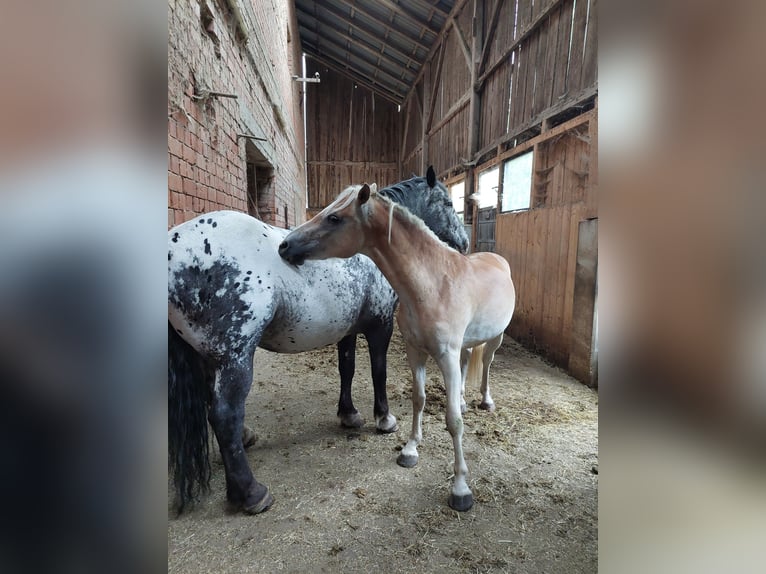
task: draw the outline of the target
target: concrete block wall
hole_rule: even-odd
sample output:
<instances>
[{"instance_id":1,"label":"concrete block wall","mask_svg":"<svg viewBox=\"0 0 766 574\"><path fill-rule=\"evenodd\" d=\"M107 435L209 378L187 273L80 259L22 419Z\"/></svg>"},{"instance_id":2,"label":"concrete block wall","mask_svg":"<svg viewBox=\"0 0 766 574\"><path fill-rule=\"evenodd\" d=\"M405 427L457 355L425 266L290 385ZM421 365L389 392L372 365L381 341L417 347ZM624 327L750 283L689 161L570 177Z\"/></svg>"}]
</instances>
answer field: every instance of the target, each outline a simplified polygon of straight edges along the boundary
<instances>
[{"instance_id":1,"label":"concrete block wall","mask_svg":"<svg viewBox=\"0 0 766 574\"><path fill-rule=\"evenodd\" d=\"M304 167L305 157L303 131L301 84L292 80L293 75L301 75L301 47L293 3L288 0L168 0L168 227L176 225L201 213L221 209L248 211L247 161L257 161L269 168L272 176L259 200L259 215L266 222L282 227L294 226L305 220L306 197ZM213 95L209 92L237 95L236 99ZM237 134L248 134L260 139L244 138Z\"/></svg>"}]
</instances>

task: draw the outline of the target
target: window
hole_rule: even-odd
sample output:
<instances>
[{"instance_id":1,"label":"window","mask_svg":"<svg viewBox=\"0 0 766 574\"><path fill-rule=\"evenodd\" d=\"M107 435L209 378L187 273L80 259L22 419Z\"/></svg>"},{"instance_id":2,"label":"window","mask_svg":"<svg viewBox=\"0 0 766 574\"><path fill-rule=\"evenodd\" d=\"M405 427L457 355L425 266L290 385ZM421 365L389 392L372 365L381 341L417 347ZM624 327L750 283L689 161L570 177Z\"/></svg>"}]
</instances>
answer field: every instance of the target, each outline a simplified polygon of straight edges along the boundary
<instances>
[{"instance_id":1,"label":"window","mask_svg":"<svg viewBox=\"0 0 766 574\"><path fill-rule=\"evenodd\" d=\"M478 185L478 192L479 208L494 207L497 205L497 193L499 182L499 167L493 167L479 174Z\"/></svg>"},{"instance_id":2,"label":"window","mask_svg":"<svg viewBox=\"0 0 766 574\"><path fill-rule=\"evenodd\" d=\"M502 211L509 211L529 209L530 205L532 174L532 166L533 152L529 152L506 161L503 165L504 170L503 179Z\"/></svg>"},{"instance_id":3,"label":"window","mask_svg":"<svg viewBox=\"0 0 766 574\"><path fill-rule=\"evenodd\" d=\"M464 208L465 182L461 181L450 186L449 189L450 196L453 206L461 221L464 221Z\"/></svg>"}]
</instances>

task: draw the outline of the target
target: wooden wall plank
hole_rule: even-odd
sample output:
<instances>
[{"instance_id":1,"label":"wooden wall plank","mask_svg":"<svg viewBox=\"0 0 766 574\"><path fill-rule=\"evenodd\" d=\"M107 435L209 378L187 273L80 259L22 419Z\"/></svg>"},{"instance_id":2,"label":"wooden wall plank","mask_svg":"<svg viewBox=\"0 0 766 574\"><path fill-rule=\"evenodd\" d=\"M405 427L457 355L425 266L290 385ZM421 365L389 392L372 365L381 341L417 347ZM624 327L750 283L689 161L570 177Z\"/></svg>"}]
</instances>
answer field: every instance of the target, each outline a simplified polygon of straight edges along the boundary
<instances>
[{"instance_id":1,"label":"wooden wall plank","mask_svg":"<svg viewBox=\"0 0 766 574\"><path fill-rule=\"evenodd\" d=\"M556 102L560 98L564 96L568 93L567 86L567 71L569 55L569 45L571 32L573 5L574 0L565 0L562 4L560 11L559 30L558 35L556 57L556 65L553 74L553 89L552 102Z\"/></svg>"},{"instance_id":2,"label":"wooden wall plank","mask_svg":"<svg viewBox=\"0 0 766 574\"><path fill-rule=\"evenodd\" d=\"M576 0L574 14L574 23L571 36L571 47L569 67L567 82L567 88L569 92L574 93L578 92L581 88L586 21L588 6L588 0Z\"/></svg>"}]
</instances>

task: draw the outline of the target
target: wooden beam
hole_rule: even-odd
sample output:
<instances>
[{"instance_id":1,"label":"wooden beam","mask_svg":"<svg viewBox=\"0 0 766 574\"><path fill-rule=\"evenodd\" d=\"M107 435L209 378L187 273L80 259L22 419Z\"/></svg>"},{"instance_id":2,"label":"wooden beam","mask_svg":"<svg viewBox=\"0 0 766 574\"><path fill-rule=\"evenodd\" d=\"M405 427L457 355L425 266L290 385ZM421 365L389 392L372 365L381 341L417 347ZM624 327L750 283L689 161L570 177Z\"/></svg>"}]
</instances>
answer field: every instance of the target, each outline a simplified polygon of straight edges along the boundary
<instances>
[{"instance_id":1,"label":"wooden beam","mask_svg":"<svg viewBox=\"0 0 766 574\"><path fill-rule=\"evenodd\" d=\"M478 62L483 46L484 0L474 0L470 72L471 76L470 88L469 135L469 161L474 161L475 153L478 149L480 144L480 138L482 94L477 88ZM471 245L475 248L476 244L478 223L475 216L478 212L475 202L468 200L469 196L477 191L477 183L476 170L472 169L467 172L466 183L464 213L471 209L472 238Z\"/></svg>"},{"instance_id":2,"label":"wooden beam","mask_svg":"<svg viewBox=\"0 0 766 574\"><path fill-rule=\"evenodd\" d=\"M308 56L317 62L326 66L338 73L376 93L385 99L395 104L400 105L402 100L400 95L390 92L390 89L374 81L368 81L358 76L358 74L349 69L347 65L336 61L323 55L319 55L306 50Z\"/></svg>"},{"instance_id":3,"label":"wooden beam","mask_svg":"<svg viewBox=\"0 0 766 574\"><path fill-rule=\"evenodd\" d=\"M452 25L456 32L459 40L459 44L466 60L466 64L469 70L472 68L471 49L462 31L457 23L453 20L451 21ZM445 40L446 42L446 35Z\"/></svg>"},{"instance_id":4,"label":"wooden beam","mask_svg":"<svg viewBox=\"0 0 766 574\"><path fill-rule=\"evenodd\" d=\"M347 15L333 7L331 4L321 6L322 10L327 12L333 19L338 21L349 27L350 30L367 36L375 41L380 41L380 30L374 30L362 25L360 22L349 20ZM399 49L391 41L386 41L384 44L386 50L396 53L406 60L415 62L419 66L420 64L413 54L409 54ZM333 26L332 22L327 22L324 18L320 19L312 13L304 11L296 4L296 9L311 18L316 19L321 23ZM408 37L402 34L398 34L408 42Z\"/></svg>"},{"instance_id":5,"label":"wooden beam","mask_svg":"<svg viewBox=\"0 0 766 574\"><path fill-rule=\"evenodd\" d=\"M336 47L346 53L349 65L356 59L364 61L361 57L349 50L345 45L338 41L331 35L317 36L321 43ZM373 64L372 62L365 62L366 66L371 67L375 70L375 74L379 73L387 77L405 88L409 87L409 82L392 74L379 66L377 62ZM315 50L324 53L318 45L304 42L308 45L312 45ZM309 32L305 27L299 26L300 29ZM338 58L334 55L330 54L328 56Z\"/></svg>"},{"instance_id":6,"label":"wooden beam","mask_svg":"<svg viewBox=\"0 0 766 574\"><path fill-rule=\"evenodd\" d=\"M428 25L428 22L423 22L419 16L407 8L405 4L401 3L395 3L390 0L377 0L377 3L393 11L395 15L402 17L417 26L424 28L431 33L438 36L439 29Z\"/></svg>"},{"instance_id":7,"label":"wooden beam","mask_svg":"<svg viewBox=\"0 0 766 574\"><path fill-rule=\"evenodd\" d=\"M460 111L470 102L470 89L454 103L447 112L433 128L429 130L428 135L432 135L436 133Z\"/></svg>"},{"instance_id":8,"label":"wooden beam","mask_svg":"<svg viewBox=\"0 0 766 574\"><path fill-rule=\"evenodd\" d=\"M422 151L421 158L421 168L420 173L425 174L427 166L429 151L429 139L426 126L428 121L427 119L430 115L431 102L429 97L430 91L430 74L425 74L423 77L423 106L421 132L421 147Z\"/></svg>"},{"instance_id":9,"label":"wooden beam","mask_svg":"<svg viewBox=\"0 0 766 574\"><path fill-rule=\"evenodd\" d=\"M332 160L309 160L306 164L316 166L345 166L343 167L352 166L363 165L371 167L377 167L389 169L396 168L397 166L397 162L385 162L363 161Z\"/></svg>"},{"instance_id":10,"label":"wooden beam","mask_svg":"<svg viewBox=\"0 0 766 574\"><path fill-rule=\"evenodd\" d=\"M441 31L431 47L418 74L413 82L410 90L403 101L407 101L412 95L413 91L425 72L425 64L431 60L442 42L448 28L451 24L451 22L461 10L468 0L457 0L450 13Z\"/></svg>"},{"instance_id":11,"label":"wooden beam","mask_svg":"<svg viewBox=\"0 0 766 574\"><path fill-rule=\"evenodd\" d=\"M489 67L486 72L480 75L478 79L480 88L482 87L487 77L493 73L514 50L530 36L563 0L552 0L548 6L522 31L516 41L509 45L503 52Z\"/></svg>"},{"instance_id":12,"label":"wooden beam","mask_svg":"<svg viewBox=\"0 0 766 574\"><path fill-rule=\"evenodd\" d=\"M409 129L411 114L409 113L409 109L411 106L411 101L407 103L405 110L405 122L402 139L400 147L400 151L399 156L400 160L400 164L403 163L403 158L405 151L405 147L407 142L407 138ZM401 175L401 166L400 169L400 177Z\"/></svg>"},{"instance_id":13,"label":"wooden beam","mask_svg":"<svg viewBox=\"0 0 766 574\"><path fill-rule=\"evenodd\" d=\"M445 49L445 42L442 42L437 65L436 76L431 91L429 102L429 107L425 129L425 132L428 133L433 118L435 98L440 84L441 75L443 64Z\"/></svg>"},{"instance_id":14,"label":"wooden beam","mask_svg":"<svg viewBox=\"0 0 766 574\"><path fill-rule=\"evenodd\" d=\"M496 0L491 17L487 34L484 39L484 43L478 67L478 72L481 73L486 62L492 43L492 42L499 18L498 19L500 9L504 3L504 0Z\"/></svg>"},{"instance_id":15,"label":"wooden beam","mask_svg":"<svg viewBox=\"0 0 766 574\"><path fill-rule=\"evenodd\" d=\"M595 110L591 110L561 124L501 153L476 167L477 171L484 171L508 159L522 154L546 141L572 130L586 123L591 123L595 121L596 115ZM492 146L488 146L479 152L479 157L494 147L498 147L498 143Z\"/></svg>"},{"instance_id":16,"label":"wooden beam","mask_svg":"<svg viewBox=\"0 0 766 574\"><path fill-rule=\"evenodd\" d=\"M356 4L351 5L347 3L343 3L346 5L380 25L383 28L387 28L391 25L383 21L363 7ZM428 50L429 46L423 43L418 39L413 38L413 37L391 27L391 31L395 32L409 42L416 44L426 50ZM325 7L324 2L321 7Z\"/></svg>"},{"instance_id":17,"label":"wooden beam","mask_svg":"<svg viewBox=\"0 0 766 574\"><path fill-rule=\"evenodd\" d=\"M393 58L385 50L388 46L384 46L383 52L373 44L366 40L364 36L371 37L362 31L360 32L358 28L352 27L355 34L355 37L337 30L337 24L328 22L319 16L309 17L305 12L301 12L298 16L299 27L309 30L318 35L318 31L309 29L311 24L318 24L322 27L326 27L331 29L333 34L353 43L372 55L388 62L393 66L401 69L406 73L414 78L415 70L411 69L410 64L415 62L413 58L405 55L406 63L403 67L400 61ZM301 15L306 15L302 18L301 19Z\"/></svg>"}]
</instances>

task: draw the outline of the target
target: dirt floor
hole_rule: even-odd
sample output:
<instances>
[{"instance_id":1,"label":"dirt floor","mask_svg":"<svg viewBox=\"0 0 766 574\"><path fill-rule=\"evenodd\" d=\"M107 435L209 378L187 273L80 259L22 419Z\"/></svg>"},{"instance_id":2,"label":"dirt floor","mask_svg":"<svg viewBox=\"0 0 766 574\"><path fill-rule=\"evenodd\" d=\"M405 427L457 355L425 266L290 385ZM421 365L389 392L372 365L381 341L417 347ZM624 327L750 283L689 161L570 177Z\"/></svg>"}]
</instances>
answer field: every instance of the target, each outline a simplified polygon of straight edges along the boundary
<instances>
[{"instance_id":1,"label":"dirt floor","mask_svg":"<svg viewBox=\"0 0 766 574\"><path fill-rule=\"evenodd\" d=\"M255 359L255 380L248 401L246 421L258 434L257 444L249 450L249 461L259 480L269 486L276 502L268 512L254 517L226 512L223 468L216 447L213 459L212 494L178 519L169 509L168 572L297 572L430 572L589 573L597 571L597 497L598 483L597 394L506 338L494 361L489 379L497 410L491 414L478 409L479 389L466 389L464 449L476 505L466 513L455 513L446 504L453 461L452 441L445 427L443 384L435 364L430 361L420 461L414 469L401 468L394 462L409 433L411 421L410 376L400 336L396 332L389 353L389 404L401 427L392 435L376 434L372 412L372 387L363 337L358 342L354 402L368 423L360 430L341 429L335 414L339 387L335 347L299 355L280 355L258 350Z\"/></svg>"}]
</instances>

